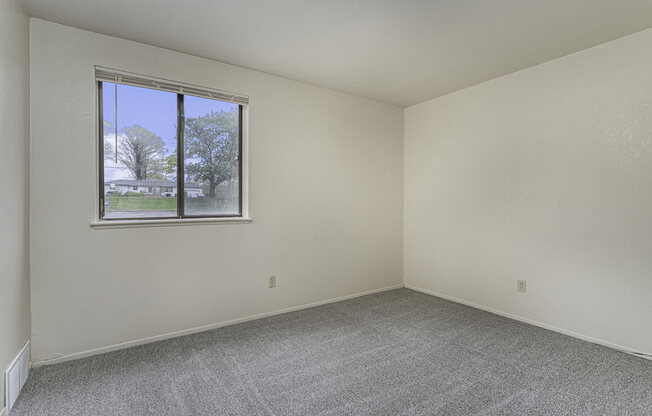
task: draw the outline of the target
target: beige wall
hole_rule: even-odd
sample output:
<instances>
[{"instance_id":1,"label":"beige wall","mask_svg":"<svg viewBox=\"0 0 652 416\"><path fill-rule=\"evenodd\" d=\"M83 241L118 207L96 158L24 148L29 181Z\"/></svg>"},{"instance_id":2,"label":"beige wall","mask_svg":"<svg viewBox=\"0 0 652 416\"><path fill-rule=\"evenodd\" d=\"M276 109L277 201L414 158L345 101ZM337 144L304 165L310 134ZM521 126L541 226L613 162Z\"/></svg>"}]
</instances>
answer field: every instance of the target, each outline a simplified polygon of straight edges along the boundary
<instances>
[{"instance_id":1,"label":"beige wall","mask_svg":"<svg viewBox=\"0 0 652 416\"><path fill-rule=\"evenodd\" d=\"M405 276L406 284L635 350L652 353L652 159L652 29L405 109ZM516 294L516 279L527 279L528 294Z\"/></svg>"},{"instance_id":2,"label":"beige wall","mask_svg":"<svg viewBox=\"0 0 652 416\"><path fill-rule=\"evenodd\" d=\"M0 397L4 397L4 378L2 374L27 340L30 333L30 322L28 256L28 190L29 184L28 173L29 119L29 55L28 20L18 0L0 0L0 154L2 158L0 165L0 235ZM0 412L3 407L2 399L0 399Z\"/></svg>"},{"instance_id":3,"label":"beige wall","mask_svg":"<svg viewBox=\"0 0 652 416\"><path fill-rule=\"evenodd\" d=\"M617 346L650 353L652 349L652 255L652 178L652 29L402 110L391 106L220 63L33 19L31 26L32 187L31 250L34 361L39 362L104 347L400 284L403 272L407 285ZM250 224L91 230L95 200L95 103L93 64L237 92L250 95ZM528 294L516 294L516 279L528 280ZM268 275L278 274L278 288L266 288Z\"/></svg>"},{"instance_id":4,"label":"beige wall","mask_svg":"<svg viewBox=\"0 0 652 416\"><path fill-rule=\"evenodd\" d=\"M403 109L200 58L33 19L31 23L31 83L32 161L31 270L33 313L32 347L35 362L88 350L375 289L402 284L403 208ZM212 225L97 230L90 228L96 196L95 163L95 103L94 64L250 95L250 224ZM272 274L278 275L278 288L267 289L267 277Z\"/></svg>"}]
</instances>

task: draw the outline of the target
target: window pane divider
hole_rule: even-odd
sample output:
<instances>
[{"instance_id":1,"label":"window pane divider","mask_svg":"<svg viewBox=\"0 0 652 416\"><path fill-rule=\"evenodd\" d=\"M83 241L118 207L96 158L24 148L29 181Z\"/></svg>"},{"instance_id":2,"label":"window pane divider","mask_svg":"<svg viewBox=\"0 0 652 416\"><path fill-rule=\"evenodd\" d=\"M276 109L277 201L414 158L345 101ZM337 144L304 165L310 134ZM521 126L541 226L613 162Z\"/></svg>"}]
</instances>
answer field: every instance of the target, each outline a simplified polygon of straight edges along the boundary
<instances>
[{"instance_id":1,"label":"window pane divider","mask_svg":"<svg viewBox=\"0 0 652 416\"><path fill-rule=\"evenodd\" d=\"M100 191L99 204L99 219L103 218L105 214L105 203L106 197L104 189L104 125L102 116L103 114L103 83L98 81L97 80L98 102L98 154L99 170L98 183Z\"/></svg>"},{"instance_id":2,"label":"window pane divider","mask_svg":"<svg viewBox=\"0 0 652 416\"><path fill-rule=\"evenodd\" d=\"M184 172L185 164L184 141L185 118L184 113L184 98L183 94L177 94L177 196L177 214L179 218L183 218L185 214L185 192L184 188L185 184L185 170Z\"/></svg>"}]
</instances>

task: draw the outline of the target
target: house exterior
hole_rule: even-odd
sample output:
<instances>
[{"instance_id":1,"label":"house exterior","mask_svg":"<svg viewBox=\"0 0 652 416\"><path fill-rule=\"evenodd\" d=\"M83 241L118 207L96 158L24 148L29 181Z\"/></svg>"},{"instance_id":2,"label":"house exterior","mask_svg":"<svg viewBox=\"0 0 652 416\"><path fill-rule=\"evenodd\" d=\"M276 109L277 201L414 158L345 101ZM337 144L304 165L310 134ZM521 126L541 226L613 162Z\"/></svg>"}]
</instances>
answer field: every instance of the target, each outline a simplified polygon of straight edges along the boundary
<instances>
[{"instance_id":1,"label":"house exterior","mask_svg":"<svg viewBox=\"0 0 652 416\"><path fill-rule=\"evenodd\" d=\"M104 191L105 195L110 196L125 195L129 192L138 192L145 196L168 197L176 197L177 193L177 182L169 180L131 180L122 179L109 181L104 183ZM184 190L188 197L204 197L201 185L195 183L187 182L184 185Z\"/></svg>"}]
</instances>

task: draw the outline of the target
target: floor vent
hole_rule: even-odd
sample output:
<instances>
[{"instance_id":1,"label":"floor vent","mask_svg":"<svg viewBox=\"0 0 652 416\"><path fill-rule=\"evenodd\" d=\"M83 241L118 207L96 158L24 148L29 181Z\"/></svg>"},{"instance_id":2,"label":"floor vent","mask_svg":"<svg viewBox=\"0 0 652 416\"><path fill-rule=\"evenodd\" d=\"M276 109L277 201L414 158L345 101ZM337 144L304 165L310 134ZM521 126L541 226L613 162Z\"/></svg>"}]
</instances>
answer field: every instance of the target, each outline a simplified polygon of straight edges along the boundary
<instances>
[{"instance_id":1,"label":"floor vent","mask_svg":"<svg viewBox=\"0 0 652 416\"><path fill-rule=\"evenodd\" d=\"M5 372L5 399L7 415L9 415L12 408L19 394L27 379L29 371L30 353L30 343L28 340L15 359L14 359Z\"/></svg>"}]
</instances>

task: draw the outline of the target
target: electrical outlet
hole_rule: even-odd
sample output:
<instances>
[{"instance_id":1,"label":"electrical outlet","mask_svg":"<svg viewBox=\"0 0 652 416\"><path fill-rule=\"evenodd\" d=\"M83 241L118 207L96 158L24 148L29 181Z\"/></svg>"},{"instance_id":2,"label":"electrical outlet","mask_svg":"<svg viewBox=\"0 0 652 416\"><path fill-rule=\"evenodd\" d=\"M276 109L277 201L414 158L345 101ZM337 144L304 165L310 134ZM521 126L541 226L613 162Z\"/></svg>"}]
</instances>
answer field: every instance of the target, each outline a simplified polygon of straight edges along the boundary
<instances>
[{"instance_id":1,"label":"electrical outlet","mask_svg":"<svg viewBox=\"0 0 652 416\"><path fill-rule=\"evenodd\" d=\"M524 280L517 280L517 292L522 293L526 293L527 287L526 281Z\"/></svg>"},{"instance_id":2,"label":"electrical outlet","mask_svg":"<svg viewBox=\"0 0 652 416\"><path fill-rule=\"evenodd\" d=\"M277 280L276 275L272 275L269 277L268 286L270 288L275 288L276 286L276 282Z\"/></svg>"}]
</instances>

